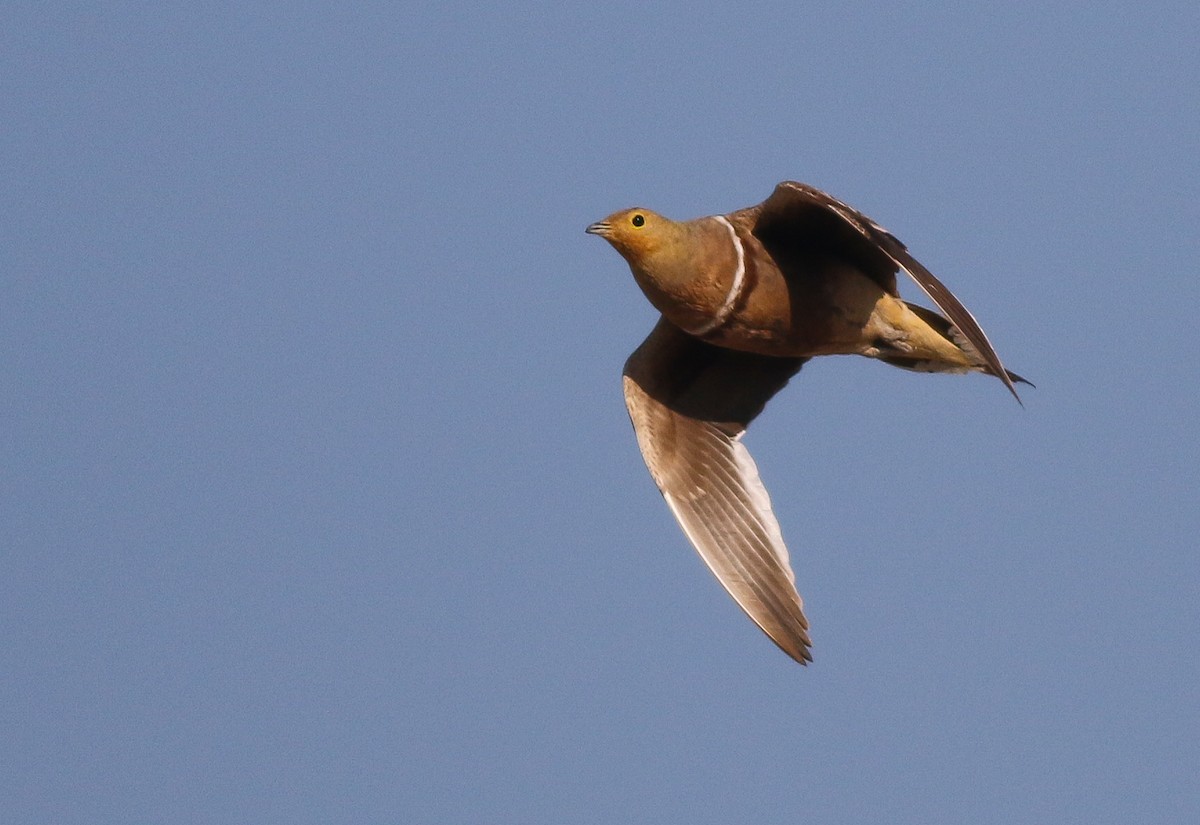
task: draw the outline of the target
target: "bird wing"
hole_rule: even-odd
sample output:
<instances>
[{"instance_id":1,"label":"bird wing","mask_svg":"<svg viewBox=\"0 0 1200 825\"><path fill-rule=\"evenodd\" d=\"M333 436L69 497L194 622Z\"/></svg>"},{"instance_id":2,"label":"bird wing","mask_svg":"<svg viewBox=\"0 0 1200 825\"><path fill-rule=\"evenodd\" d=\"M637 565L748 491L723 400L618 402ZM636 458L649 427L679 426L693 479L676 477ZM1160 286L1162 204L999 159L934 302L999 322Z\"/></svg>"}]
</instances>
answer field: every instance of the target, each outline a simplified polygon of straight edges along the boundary
<instances>
[{"instance_id":1,"label":"bird wing","mask_svg":"<svg viewBox=\"0 0 1200 825\"><path fill-rule=\"evenodd\" d=\"M904 244L888 231L850 206L815 188L799 182L786 181L777 185L773 193L761 206L754 234L770 238L798 234L808 239L819 237L819 243L836 245L837 252L847 255L895 295L894 268L902 268L935 303L978 353L993 373L1002 380L1015 397L1020 401L1011 377L975 318L946 286L909 253ZM830 214L839 220L830 233L827 219ZM890 265L880 268L880 255L885 256ZM884 269L891 269L890 284Z\"/></svg>"},{"instance_id":2,"label":"bird wing","mask_svg":"<svg viewBox=\"0 0 1200 825\"><path fill-rule=\"evenodd\" d=\"M749 617L786 653L802 664L811 661L808 627L780 529L753 459L739 440L749 423L807 359L770 357L719 348L688 335L662 318L625 364L623 381L626 403L647 467L687 537L714 574Z\"/></svg>"}]
</instances>

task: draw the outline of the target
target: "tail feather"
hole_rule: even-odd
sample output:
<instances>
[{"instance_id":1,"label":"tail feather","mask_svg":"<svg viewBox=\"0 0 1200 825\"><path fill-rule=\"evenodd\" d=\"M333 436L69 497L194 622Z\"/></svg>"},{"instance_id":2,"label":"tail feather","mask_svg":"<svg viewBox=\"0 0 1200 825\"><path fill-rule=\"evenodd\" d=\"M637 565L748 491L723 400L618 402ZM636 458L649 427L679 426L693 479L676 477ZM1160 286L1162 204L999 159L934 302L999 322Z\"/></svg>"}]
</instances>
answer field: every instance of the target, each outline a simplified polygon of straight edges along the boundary
<instances>
[{"instance_id":1,"label":"tail feather","mask_svg":"<svg viewBox=\"0 0 1200 825\"><path fill-rule=\"evenodd\" d=\"M963 359L948 360L944 357L924 357L918 352L881 352L876 358L897 367L918 372L963 373L975 371L995 375L994 371L961 332L947 319L935 311L904 301L905 307L931 330L955 348ZM1034 386L1030 381L1005 368L1006 375L1011 381Z\"/></svg>"}]
</instances>

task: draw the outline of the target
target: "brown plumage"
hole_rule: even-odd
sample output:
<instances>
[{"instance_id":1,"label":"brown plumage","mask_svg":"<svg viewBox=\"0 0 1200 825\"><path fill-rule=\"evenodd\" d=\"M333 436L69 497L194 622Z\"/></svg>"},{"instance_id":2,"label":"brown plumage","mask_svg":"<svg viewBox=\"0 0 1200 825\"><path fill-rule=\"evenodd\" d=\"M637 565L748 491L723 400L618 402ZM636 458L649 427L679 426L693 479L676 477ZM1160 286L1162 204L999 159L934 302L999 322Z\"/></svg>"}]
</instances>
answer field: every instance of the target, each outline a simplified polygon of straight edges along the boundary
<instances>
[{"instance_id":1,"label":"brown plumage","mask_svg":"<svg viewBox=\"0 0 1200 825\"><path fill-rule=\"evenodd\" d=\"M627 260L638 284L663 317L624 365L624 393L639 445L651 474L689 540L734 599L783 651L801 663L811 661L808 628L780 530L754 462L739 440L750 422L811 356L856 353L916 371L987 373L999 377L1015 398L1017 375L1007 371L972 315L894 236L852 208L808 185L784 181L763 204L725 215L677 223L644 209L622 210L586 229L606 239ZM903 268L946 316L899 299L896 277Z\"/></svg>"}]
</instances>

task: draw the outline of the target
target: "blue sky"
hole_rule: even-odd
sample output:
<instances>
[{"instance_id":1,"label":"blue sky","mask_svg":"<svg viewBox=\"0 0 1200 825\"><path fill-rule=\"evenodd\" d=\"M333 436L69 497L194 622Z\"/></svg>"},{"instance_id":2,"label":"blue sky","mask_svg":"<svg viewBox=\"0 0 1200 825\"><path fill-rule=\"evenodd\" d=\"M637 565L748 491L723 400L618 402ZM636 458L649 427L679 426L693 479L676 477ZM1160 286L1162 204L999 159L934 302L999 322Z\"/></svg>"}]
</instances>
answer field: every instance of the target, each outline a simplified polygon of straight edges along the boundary
<instances>
[{"instance_id":1,"label":"blue sky","mask_svg":"<svg viewBox=\"0 0 1200 825\"><path fill-rule=\"evenodd\" d=\"M0 807L12 822L471 822L1176 823L1200 819L1200 553L1200 371L1197 366L1200 13L1194 3L969 6L928 2L887 5L498 4L492 8L356 4L9 3L0 33L0 353ZM915 375L854 358L815 361L776 399L746 437L775 503L812 624L815 664L798 668L746 620L691 551L645 471L621 400L619 368L656 319L619 257L583 226L635 203L682 219L756 204L787 177L819 185L886 225L975 312L1008 366L1035 381L1021 409L995 379Z\"/></svg>"}]
</instances>

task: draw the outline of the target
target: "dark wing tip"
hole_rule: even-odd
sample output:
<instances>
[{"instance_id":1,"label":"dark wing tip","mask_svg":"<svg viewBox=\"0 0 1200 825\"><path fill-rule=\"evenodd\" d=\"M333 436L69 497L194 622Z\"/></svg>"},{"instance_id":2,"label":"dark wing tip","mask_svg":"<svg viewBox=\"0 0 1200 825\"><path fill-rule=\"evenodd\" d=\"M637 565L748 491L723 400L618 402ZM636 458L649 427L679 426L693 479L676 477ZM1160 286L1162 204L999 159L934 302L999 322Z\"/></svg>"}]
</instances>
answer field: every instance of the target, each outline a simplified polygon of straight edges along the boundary
<instances>
[{"instance_id":1,"label":"dark wing tip","mask_svg":"<svg viewBox=\"0 0 1200 825\"><path fill-rule=\"evenodd\" d=\"M1016 390L1014 385L1018 383L1023 384L1036 389L1036 385L1027 379L1005 368L1003 379L1005 384L1020 406L1024 409L1024 404Z\"/></svg>"},{"instance_id":2,"label":"dark wing tip","mask_svg":"<svg viewBox=\"0 0 1200 825\"><path fill-rule=\"evenodd\" d=\"M779 645L784 652L795 661L801 665L806 666L813 661L811 650L811 644L806 635L803 645L793 650Z\"/></svg>"}]
</instances>

